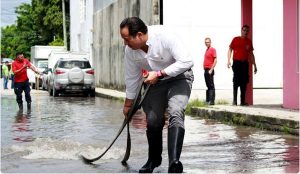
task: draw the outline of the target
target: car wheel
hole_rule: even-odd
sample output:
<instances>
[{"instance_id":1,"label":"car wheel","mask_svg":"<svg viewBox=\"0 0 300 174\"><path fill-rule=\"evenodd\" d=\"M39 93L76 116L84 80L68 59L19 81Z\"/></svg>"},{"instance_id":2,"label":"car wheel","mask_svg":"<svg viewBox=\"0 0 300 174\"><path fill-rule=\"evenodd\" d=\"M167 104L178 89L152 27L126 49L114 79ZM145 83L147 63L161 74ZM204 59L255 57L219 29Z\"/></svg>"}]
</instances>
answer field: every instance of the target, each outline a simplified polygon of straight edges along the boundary
<instances>
[{"instance_id":1,"label":"car wheel","mask_svg":"<svg viewBox=\"0 0 300 174\"><path fill-rule=\"evenodd\" d=\"M59 95L58 89L57 91L53 85L53 95L54 97L58 97Z\"/></svg>"},{"instance_id":2,"label":"car wheel","mask_svg":"<svg viewBox=\"0 0 300 174\"><path fill-rule=\"evenodd\" d=\"M42 90L46 90L45 85L42 84Z\"/></svg>"},{"instance_id":3,"label":"car wheel","mask_svg":"<svg viewBox=\"0 0 300 174\"><path fill-rule=\"evenodd\" d=\"M31 83L32 87L32 89L35 89L35 83Z\"/></svg>"},{"instance_id":4,"label":"car wheel","mask_svg":"<svg viewBox=\"0 0 300 174\"><path fill-rule=\"evenodd\" d=\"M50 87L49 85L48 88L49 96L53 96L53 91Z\"/></svg>"},{"instance_id":5,"label":"car wheel","mask_svg":"<svg viewBox=\"0 0 300 174\"><path fill-rule=\"evenodd\" d=\"M95 89L94 89L90 91L90 97L95 97Z\"/></svg>"}]
</instances>

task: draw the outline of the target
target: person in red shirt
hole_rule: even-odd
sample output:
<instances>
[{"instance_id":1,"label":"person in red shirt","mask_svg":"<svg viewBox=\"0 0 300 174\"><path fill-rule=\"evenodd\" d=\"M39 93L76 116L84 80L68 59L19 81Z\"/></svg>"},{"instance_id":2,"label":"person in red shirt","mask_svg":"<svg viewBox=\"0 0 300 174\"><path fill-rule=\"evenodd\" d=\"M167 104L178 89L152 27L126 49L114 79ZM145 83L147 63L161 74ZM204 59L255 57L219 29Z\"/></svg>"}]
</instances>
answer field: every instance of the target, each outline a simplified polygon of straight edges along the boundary
<instances>
[{"instance_id":1,"label":"person in red shirt","mask_svg":"<svg viewBox=\"0 0 300 174\"><path fill-rule=\"evenodd\" d=\"M233 60L232 68L233 72L233 105L237 105L237 92L239 86L240 88L240 96L241 102L239 103L243 106L248 105L245 101L245 97L247 84L249 81L249 63L252 63L254 66L254 73L256 73L257 69L253 52L253 47L252 42L248 37L249 30L249 26L245 24L242 28L241 32L241 36L235 37L232 41L229 47L228 54L228 61L227 65L229 69L231 67L230 58L231 60L231 56ZM233 56L232 57L232 52L233 52Z\"/></svg>"},{"instance_id":2,"label":"person in red shirt","mask_svg":"<svg viewBox=\"0 0 300 174\"><path fill-rule=\"evenodd\" d=\"M14 62L12 64L12 70L14 74L14 87L15 85L14 91L16 95L16 100L18 104L19 108L19 111L22 111L23 109L22 93L24 90L25 94L25 98L27 103L27 110L30 111L31 109L31 104L30 87L29 80L27 74L27 68L28 68L32 69L35 73L40 74L40 72L24 57L23 53L16 53L16 58Z\"/></svg>"},{"instance_id":3,"label":"person in red shirt","mask_svg":"<svg viewBox=\"0 0 300 174\"><path fill-rule=\"evenodd\" d=\"M214 69L217 63L217 56L215 48L211 47L211 39L209 38L205 38L205 44L207 48L204 56L204 60L203 64L204 70L205 71L204 74L205 82L208 89L206 92L206 100L207 104L212 105L214 105L215 98L215 94L214 75Z\"/></svg>"}]
</instances>

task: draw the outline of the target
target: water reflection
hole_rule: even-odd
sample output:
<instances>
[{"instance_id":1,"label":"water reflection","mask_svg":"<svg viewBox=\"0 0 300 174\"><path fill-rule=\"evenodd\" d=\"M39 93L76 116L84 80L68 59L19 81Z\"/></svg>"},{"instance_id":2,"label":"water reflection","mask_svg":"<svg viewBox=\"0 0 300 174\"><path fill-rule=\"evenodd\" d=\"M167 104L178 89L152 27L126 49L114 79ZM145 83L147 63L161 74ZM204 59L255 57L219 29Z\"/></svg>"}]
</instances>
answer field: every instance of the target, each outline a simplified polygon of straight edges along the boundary
<instances>
[{"instance_id":1,"label":"water reflection","mask_svg":"<svg viewBox=\"0 0 300 174\"><path fill-rule=\"evenodd\" d=\"M14 113L17 106L14 96L2 96L1 113L1 145L2 157L1 164L2 172L9 173L38 173L42 172L67 173L121 173L136 173L146 160L148 147L145 133L146 125L146 118L142 110L138 111L131 121L130 129L132 144L131 155L126 167L122 166L120 162L124 156L126 145L126 128L107 154L92 167L84 164L78 159L78 154L87 154L93 157L98 155L106 149L118 130L124 118L122 111L123 103L99 98L67 97L54 98L47 95L33 95L32 113ZM299 169L299 152L298 137L251 128L228 125L211 120L202 119L185 116L186 134L184 140L183 151L181 155L185 173L297 173ZM167 173L168 162L167 141L167 129L164 129L163 137L163 164L154 172Z\"/></svg>"},{"instance_id":2,"label":"water reflection","mask_svg":"<svg viewBox=\"0 0 300 174\"><path fill-rule=\"evenodd\" d=\"M20 142L30 142L34 140L34 139L31 132L32 131L30 128L30 122L31 112L27 112L27 114L25 114L21 111L18 111L15 117L15 121L12 125L13 129L12 128L13 132L14 136L13 135L13 140Z\"/></svg>"},{"instance_id":3,"label":"water reflection","mask_svg":"<svg viewBox=\"0 0 300 174\"><path fill-rule=\"evenodd\" d=\"M284 169L286 173L299 173L299 143L297 141L289 139L285 139L285 142L288 146L284 155L284 157L283 157L286 162L290 164L286 165Z\"/></svg>"}]
</instances>

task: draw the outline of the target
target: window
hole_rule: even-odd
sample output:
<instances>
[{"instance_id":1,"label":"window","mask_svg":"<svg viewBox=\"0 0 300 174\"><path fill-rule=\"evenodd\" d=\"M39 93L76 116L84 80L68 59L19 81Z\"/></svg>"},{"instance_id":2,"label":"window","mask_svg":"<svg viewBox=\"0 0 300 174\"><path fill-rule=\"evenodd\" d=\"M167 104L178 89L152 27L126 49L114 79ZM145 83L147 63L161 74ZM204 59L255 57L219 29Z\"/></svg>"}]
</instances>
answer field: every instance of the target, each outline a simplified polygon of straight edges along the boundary
<instances>
[{"instance_id":1,"label":"window","mask_svg":"<svg viewBox=\"0 0 300 174\"><path fill-rule=\"evenodd\" d=\"M77 67L81 69L84 69L91 68L91 66L89 62L87 61L79 61L75 60L77 61L61 61L58 66L58 67L67 69L71 69L75 67Z\"/></svg>"}]
</instances>

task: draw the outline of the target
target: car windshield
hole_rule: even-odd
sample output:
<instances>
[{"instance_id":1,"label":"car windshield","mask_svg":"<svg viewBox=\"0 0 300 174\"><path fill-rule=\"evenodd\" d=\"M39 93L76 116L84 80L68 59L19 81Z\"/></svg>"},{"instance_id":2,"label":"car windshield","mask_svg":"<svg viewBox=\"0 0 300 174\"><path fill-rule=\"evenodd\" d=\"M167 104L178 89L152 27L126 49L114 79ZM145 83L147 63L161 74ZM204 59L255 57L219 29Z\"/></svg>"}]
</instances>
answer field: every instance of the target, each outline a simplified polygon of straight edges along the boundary
<instances>
[{"instance_id":1,"label":"car windshield","mask_svg":"<svg viewBox=\"0 0 300 174\"><path fill-rule=\"evenodd\" d=\"M38 68L48 68L48 62L46 61L41 62L43 61L39 61L38 64Z\"/></svg>"},{"instance_id":2,"label":"car windshield","mask_svg":"<svg viewBox=\"0 0 300 174\"><path fill-rule=\"evenodd\" d=\"M79 67L80 69L84 69L91 68L90 63L87 61L78 61L74 60L72 61L63 61L59 62L59 63L58 67L60 68L71 69L75 67Z\"/></svg>"}]
</instances>

